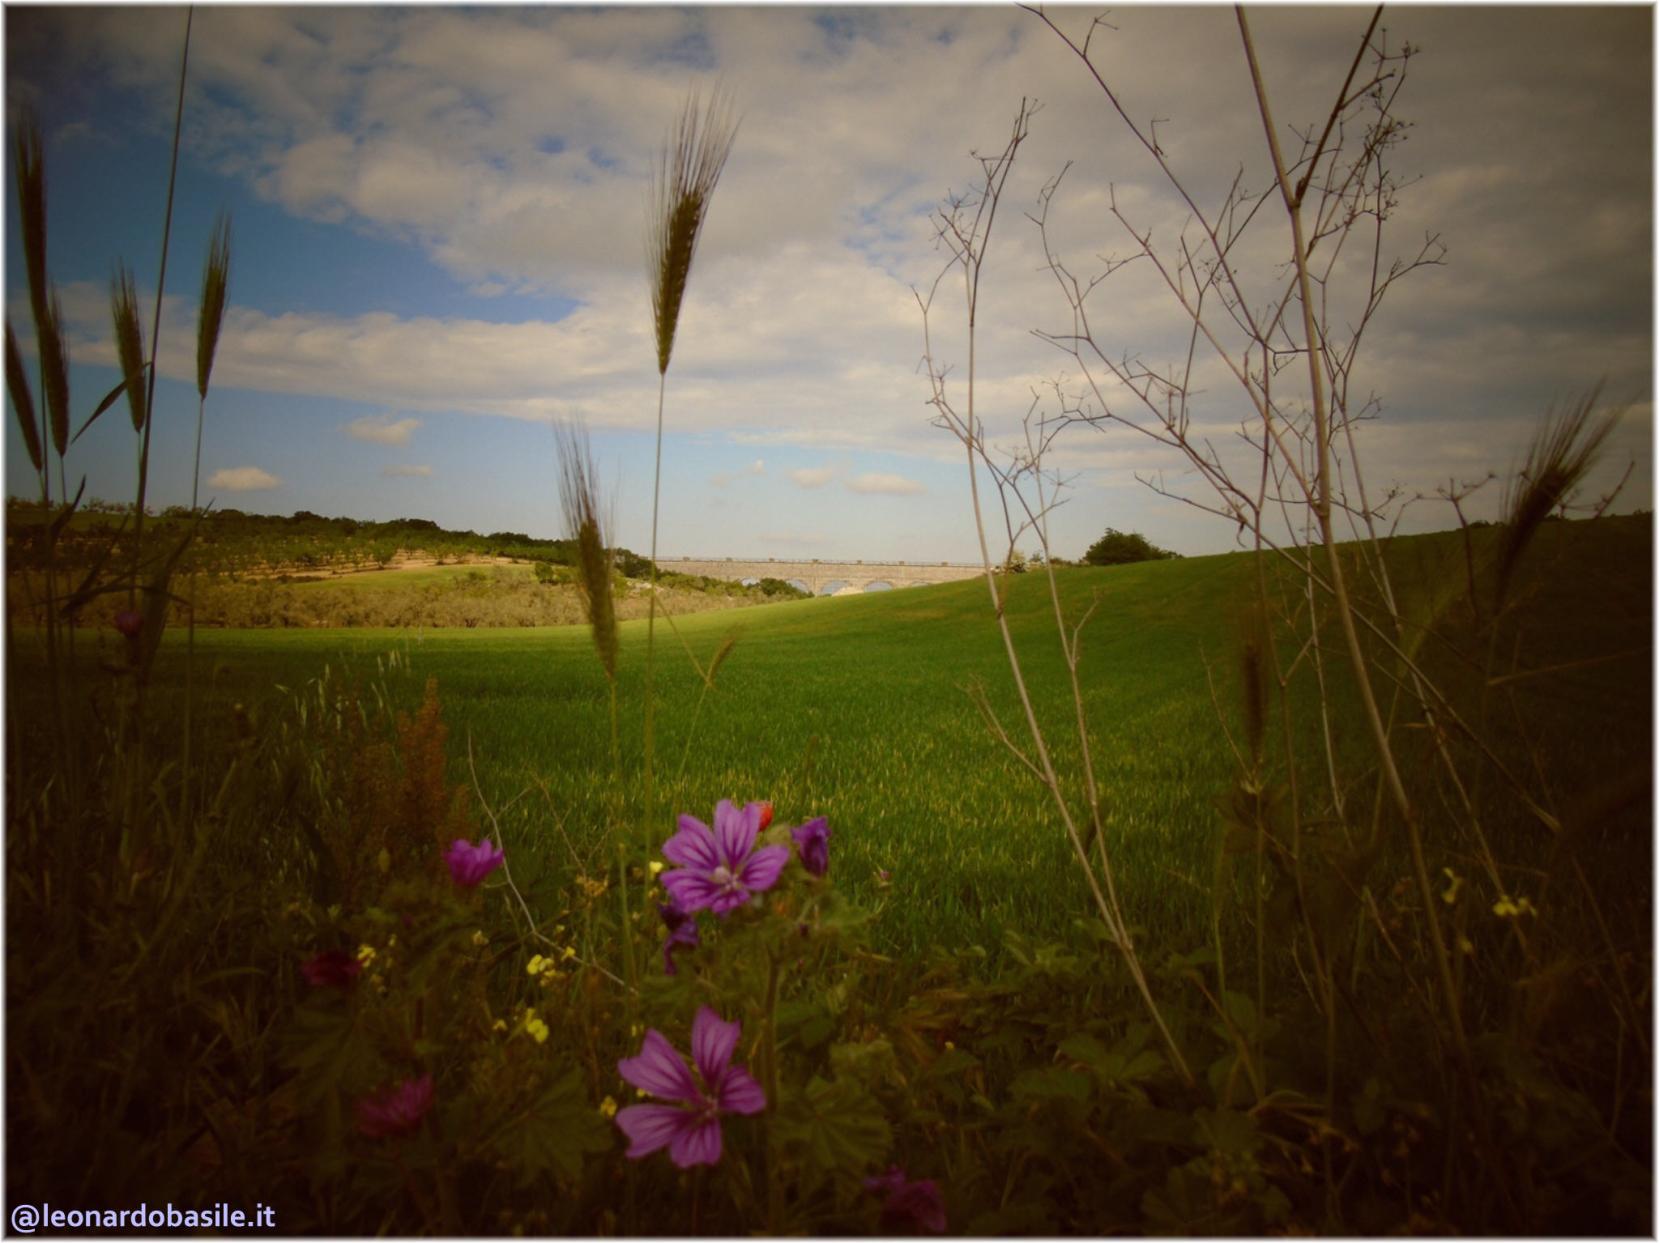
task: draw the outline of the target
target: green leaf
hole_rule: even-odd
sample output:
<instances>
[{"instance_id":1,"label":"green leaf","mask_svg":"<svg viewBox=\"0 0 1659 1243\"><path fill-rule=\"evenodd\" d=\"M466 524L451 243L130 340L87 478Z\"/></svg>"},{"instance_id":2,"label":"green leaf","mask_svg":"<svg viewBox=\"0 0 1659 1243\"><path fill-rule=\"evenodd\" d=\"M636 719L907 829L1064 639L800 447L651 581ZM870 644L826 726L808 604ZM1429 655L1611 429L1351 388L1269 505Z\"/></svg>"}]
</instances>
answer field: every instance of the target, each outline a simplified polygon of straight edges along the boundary
<instances>
[{"instance_id":1,"label":"green leaf","mask_svg":"<svg viewBox=\"0 0 1659 1243\"><path fill-rule=\"evenodd\" d=\"M978 1059L961 1047L944 1050L925 1071L927 1078L953 1078L970 1069L979 1065Z\"/></svg>"},{"instance_id":2,"label":"green leaf","mask_svg":"<svg viewBox=\"0 0 1659 1243\"><path fill-rule=\"evenodd\" d=\"M1089 1075L1059 1067L1047 1067L1024 1071L1015 1078L1010 1092L1016 1100L1064 1100L1087 1101L1091 1095L1092 1085Z\"/></svg>"},{"instance_id":3,"label":"green leaf","mask_svg":"<svg viewBox=\"0 0 1659 1243\"><path fill-rule=\"evenodd\" d=\"M826 1080L815 1076L802 1092L788 1100L777 1116L777 1133L781 1142L796 1149L807 1161L818 1168L860 1174L884 1160L892 1143L891 1131L877 1101L862 1085L847 1079Z\"/></svg>"},{"instance_id":4,"label":"green leaf","mask_svg":"<svg viewBox=\"0 0 1659 1243\"><path fill-rule=\"evenodd\" d=\"M1098 1039L1085 1033L1080 1033L1069 1037L1060 1044L1060 1052L1072 1060L1098 1071L1103 1071L1111 1064L1112 1055Z\"/></svg>"},{"instance_id":5,"label":"green leaf","mask_svg":"<svg viewBox=\"0 0 1659 1243\"><path fill-rule=\"evenodd\" d=\"M1225 1153L1247 1154L1255 1151L1260 1141L1250 1115L1232 1110L1198 1110L1193 1117L1202 1141L1212 1148Z\"/></svg>"},{"instance_id":6,"label":"green leaf","mask_svg":"<svg viewBox=\"0 0 1659 1243\"><path fill-rule=\"evenodd\" d=\"M96 408L70 440L70 444L74 444L87 429L112 405L116 402L122 394L128 391L128 381L123 379L105 395ZM141 370L147 371L149 365L146 361Z\"/></svg>"},{"instance_id":7,"label":"green leaf","mask_svg":"<svg viewBox=\"0 0 1659 1243\"><path fill-rule=\"evenodd\" d=\"M905 1083L892 1044L885 1038L867 1042L850 1042L834 1044L829 1051L830 1064L837 1078L853 1079L872 1091L884 1085L901 1086Z\"/></svg>"},{"instance_id":8,"label":"green leaf","mask_svg":"<svg viewBox=\"0 0 1659 1243\"><path fill-rule=\"evenodd\" d=\"M522 1184L551 1172L570 1182L580 1177L585 1156L606 1152L614 1144L614 1129L586 1098L581 1077L573 1067L552 1078L526 1108L516 1110L511 1121L493 1137L492 1145L498 1156L509 1164Z\"/></svg>"}]
</instances>

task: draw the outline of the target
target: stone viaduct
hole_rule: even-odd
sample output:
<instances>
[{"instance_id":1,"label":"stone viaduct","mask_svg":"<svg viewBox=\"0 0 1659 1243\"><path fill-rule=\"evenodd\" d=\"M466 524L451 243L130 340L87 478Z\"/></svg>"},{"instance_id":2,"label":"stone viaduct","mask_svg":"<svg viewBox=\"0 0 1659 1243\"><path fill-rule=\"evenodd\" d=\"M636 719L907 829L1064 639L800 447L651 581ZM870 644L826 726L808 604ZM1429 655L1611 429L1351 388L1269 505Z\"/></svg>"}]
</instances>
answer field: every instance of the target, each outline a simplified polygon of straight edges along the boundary
<instances>
[{"instance_id":1,"label":"stone viaduct","mask_svg":"<svg viewBox=\"0 0 1659 1243\"><path fill-rule=\"evenodd\" d=\"M751 583L766 577L784 580L815 595L834 594L915 586L967 579L983 573L983 567L977 564L816 560L666 558L657 560L661 570Z\"/></svg>"}]
</instances>

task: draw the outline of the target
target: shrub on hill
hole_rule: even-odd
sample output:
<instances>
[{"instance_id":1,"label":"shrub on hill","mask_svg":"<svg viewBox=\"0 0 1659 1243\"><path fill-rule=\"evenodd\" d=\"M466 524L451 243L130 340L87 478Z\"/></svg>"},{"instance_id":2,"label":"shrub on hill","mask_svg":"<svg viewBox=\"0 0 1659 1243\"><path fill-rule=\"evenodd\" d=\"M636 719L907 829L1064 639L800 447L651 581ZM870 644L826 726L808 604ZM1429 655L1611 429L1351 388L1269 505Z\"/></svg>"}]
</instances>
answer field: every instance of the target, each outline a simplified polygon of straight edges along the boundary
<instances>
[{"instance_id":1,"label":"shrub on hill","mask_svg":"<svg viewBox=\"0 0 1659 1243\"><path fill-rule=\"evenodd\" d=\"M1125 533L1109 527L1101 538L1089 547L1082 558L1085 564L1103 566L1176 558L1179 554L1155 546L1139 533Z\"/></svg>"}]
</instances>

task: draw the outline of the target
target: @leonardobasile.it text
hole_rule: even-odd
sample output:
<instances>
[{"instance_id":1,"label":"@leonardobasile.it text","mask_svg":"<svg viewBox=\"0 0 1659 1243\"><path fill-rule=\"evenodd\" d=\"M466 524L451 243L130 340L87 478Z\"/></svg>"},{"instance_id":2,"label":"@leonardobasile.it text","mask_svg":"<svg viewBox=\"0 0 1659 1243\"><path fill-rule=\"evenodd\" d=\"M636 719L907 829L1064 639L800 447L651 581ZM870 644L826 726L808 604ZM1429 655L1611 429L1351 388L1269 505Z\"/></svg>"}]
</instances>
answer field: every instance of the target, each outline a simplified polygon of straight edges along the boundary
<instances>
[{"instance_id":1,"label":"@leonardobasile.it text","mask_svg":"<svg viewBox=\"0 0 1659 1243\"><path fill-rule=\"evenodd\" d=\"M55 1207L49 1203L13 1205L9 1217L11 1228L19 1234L28 1234L40 1229L69 1230L128 1229L140 1228L196 1230L276 1229L275 1207L258 1203L251 1212L222 1202L205 1207L179 1208L170 1202L153 1207L145 1203L125 1209L71 1208Z\"/></svg>"}]
</instances>

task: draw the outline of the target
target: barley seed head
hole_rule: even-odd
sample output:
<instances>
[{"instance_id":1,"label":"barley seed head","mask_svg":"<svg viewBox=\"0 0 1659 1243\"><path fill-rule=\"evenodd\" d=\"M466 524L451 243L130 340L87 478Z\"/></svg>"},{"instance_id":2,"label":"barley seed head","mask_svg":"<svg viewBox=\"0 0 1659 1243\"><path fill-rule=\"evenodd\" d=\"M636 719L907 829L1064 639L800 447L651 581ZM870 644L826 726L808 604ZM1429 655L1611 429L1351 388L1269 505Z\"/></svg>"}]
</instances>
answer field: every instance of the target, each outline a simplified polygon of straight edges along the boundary
<instances>
[{"instance_id":1,"label":"barley seed head","mask_svg":"<svg viewBox=\"0 0 1659 1243\"><path fill-rule=\"evenodd\" d=\"M667 373L679 314L709 203L735 139L737 124L731 116L729 100L716 90L705 110L695 92L689 97L678 122L666 142L653 180L648 208L647 259L649 265L659 374Z\"/></svg>"},{"instance_id":2,"label":"barley seed head","mask_svg":"<svg viewBox=\"0 0 1659 1243\"><path fill-rule=\"evenodd\" d=\"M134 430L143 431L147 418L143 339L133 279L130 271L122 264L112 279L111 290L112 315L119 359L127 390L127 394Z\"/></svg>"},{"instance_id":3,"label":"barley seed head","mask_svg":"<svg viewBox=\"0 0 1659 1243\"><path fill-rule=\"evenodd\" d=\"M37 473L43 469L43 457L39 429L35 422L34 404L13 328L9 320L5 323L5 360L7 385L21 429L27 451L32 465Z\"/></svg>"},{"instance_id":4,"label":"barley seed head","mask_svg":"<svg viewBox=\"0 0 1659 1243\"><path fill-rule=\"evenodd\" d=\"M199 311L197 345L197 384L200 398L205 401L226 303L230 262L230 221L222 212L216 221L204 267Z\"/></svg>"}]
</instances>

